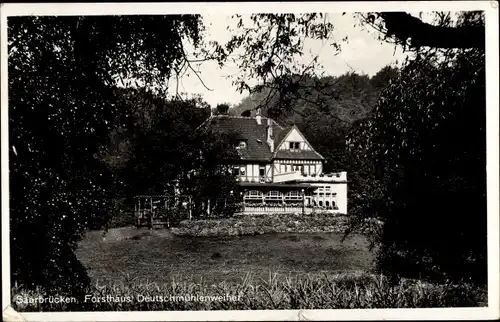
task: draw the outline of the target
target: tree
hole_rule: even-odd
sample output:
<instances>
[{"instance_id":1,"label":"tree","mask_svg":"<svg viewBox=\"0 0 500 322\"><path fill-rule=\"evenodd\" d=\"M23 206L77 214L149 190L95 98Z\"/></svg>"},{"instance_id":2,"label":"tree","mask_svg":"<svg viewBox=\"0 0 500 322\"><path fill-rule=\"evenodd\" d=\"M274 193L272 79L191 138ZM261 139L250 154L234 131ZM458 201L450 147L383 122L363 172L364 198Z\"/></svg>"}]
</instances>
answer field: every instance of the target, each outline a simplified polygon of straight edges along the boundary
<instances>
[{"instance_id":1,"label":"tree","mask_svg":"<svg viewBox=\"0 0 500 322\"><path fill-rule=\"evenodd\" d=\"M306 77L316 76L314 71L319 65L316 58L308 64L296 64L295 58L302 55L304 42L307 38L326 40L330 38L334 25L327 20L327 14L251 14L250 19L252 26L247 26L240 14L232 16L238 21L235 28L228 28L235 34L226 45L217 45L217 59L232 59L241 72L234 78L233 83L241 92L245 90L250 93L261 92L266 89L270 90L262 105L268 107L271 97L279 97L276 101L278 105L277 109L284 111L291 111L294 101L300 97L297 85ZM260 82L258 86L250 86L247 80L251 79L256 79ZM339 49L338 42L333 42L332 46Z\"/></svg>"},{"instance_id":2,"label":"tree","mask_svg":"<svg viewBox=\"0 0 500 322\"><path fill-rule=\"evenodd\" d=\"M233 84L241 91L246 91L250 94L267 90L267 94L260 104L269 108L277 113L287 113L293 110L296 104L310 95L310 89L314 88L319 91L323 88L319 81L324 74L320 72L323 66L318 62L318 56L314 54L309 63L296 64L297 58L304 58L304 45L307 39L328 41L337 54L341 50L342 44L347 38L333 39L334 25L327 14L319 13L315 14L251 14L248 22L240 15L233 15L237 25L233 28L227 27L235 34L225 46L217 44L214 57L226 59L230 57L241 71L233 80ZM418 51L432 49L440 52L468 48L484 48L484 17L481 11L459 12L455 23L450 13L433 12L434 20L431 24L405 12L361 13L354 14L363 26L370 26L375 30L379 39L403 46L405 50ZM315 104L321 109L325 101L309 101ZM304 78L317 81L303 86ZM257 80L258 86L250 86L249 80ZM273 102L272 97L278 98Z\"/></svg>"},{"instance_id":3,"label":"tree","mask_svg":"<svg viewBox=\"0 0 500 322\"><path fill-rule=\"evenodd\" d=\"M241 111L241 116L246 117L251 117L251 110L247 109L245 110L242 112Z\"/></svg>"},{"instance_id":4,"label":"tree","mask_svg":"<svg viewBox=\"0 0 500 322\"><path fill-rule=\"evenodd\" d=\"M232 207L226 207L226 203L233 204L237 199L240 190L236 180L236 175L232 169L232 163L240 158L235 148L237 141L237 133L216 132L202 127L196 131L194 150L199 153L199 157L192 163L188 176L181 183L181 191L192 196L194 204L195 215L200 216L206 216L208 213L228 216L233 214L236 208Z\"/></svg>"},{"instance_id":5,"label":"tree","mask_svg":"<svg viewBox=\"0 0 500 322\"><path fill-rule=\"evenodd\" d=\"M147 128L141 129L132 137L131 146L131 156L121 174L121 178L128 190L126 195L130 201L132 196L140 194L163 194L166 190L173 194L173 185L178 180L183 180L192 169L199 156L200 138L195 135L196 130L209 116L208 110L203 103L193 99L189 100L162 100L158 97L154 106L149 107L154 111L151 116L152 121Z\"/></svg>"},{"instance_id":6,"label":"tree","mask_svg":"<svg viewBox=\"0 0 500 322\"><path fill-rule=\"evenodd\" d=\"M331 76L318 78L311 78L304 75L298 84L294 99L287 100L277 94L272 94L272 89L264 88L260 91L253 92L232 109L232 114L236 115L248 109L254 113L260 107L261 113L272 117L282 124L302 124L307 114L320 113L324 116L336 119L336 122L347 126L356 120L366 116L373 106L378 95L372 86L370 77L351 72L335 77ZM283 105L286 100L290 107L284 110ZM385 81L381 79L381 84Z\"/></svg>"},{"instance_id":7,"label":"tree","mask_svg":"<svg viewBox=\"0 0 500 322\"><path fill-rule=\"evenodd\" d=\"M174 188L179 189L180 195L190 195L194 203L194 216L198 216L207 211L207 200L211 200L211 209L215 205L217 200L229 196L231 190L238 191L234 175L230 173L229 168L221 164L221 159L235 155L234 147L236 142L232 136L203 131L205 122L209 116L209 105L199 99L181 100L177 99L165 100L153 95L150 104L146 106L139 106L139 111L144 107L149 116L147 126L134 127L129 131L130 149L125 166L117 172L128 200L132 200L133 196L139 194L174 194ZM218 105L223 114L229 107L225 105ZM140 96L130 102L135 106L135 101L142 100ZM134 124L140 124L140 112L139 116Z\"/></svg>"},{"instance_id":8,"label":"tree","mask_svg":"<svg viewBox=\"0 0 500 322\"><path fill-rule=\"evenodd\" d=\"M375 181L382 193L364 197L357 218L361 224L367 219L381 219L384 223L383 230L378 240L380 247L378 258L379 268L390 273L415 276L423 275L429 278L458 280L466 278L479 282L486 282L486 200L485 63L483 50L473 49L461 51L436 59L425 57L408 62L398 77L383 93L374 111L373 117L360 126L349 142L354 154L363 156L373 163Z\"/></svg>"},{"instance_id":9,"label":"tree","mask_svg":"<svg viewBox=\"0 0 500 322\"><path fill-rule=\"evenodd\" d=\"M110 188L114 181L113 176L97 156L98 150L108 140L110 128L118 109L114 87L118 80L122 80L126 86L135 81L150 85L164 84L165 79L182 72L190 66L182 44L182 39L189 39L195 48L202 45L201 33L203 29L200 16L192 15L164 16L8 17L8 37L10 160L10 194L11 262L12 282L29 287L41 286L51 291L70 292L82 291L90 283L87 274L74 255L76 243L87 227L99 227L109 211ZM164 93L165 87L156 86L156 91Z\"/></svg>"},{"instance_id":10,"label":"tree","mask_svg":"<svg viewBox=\"0 0 500 322\"><path fill-rule=\"evenodd\" d=\"M370 80L370 82L373 88L379 91L383 90L383 89L389 85L390 85L391 81L397 77L398 75L399 69L390 65L388 65L384 67L373 76Z\"/></svg>"},{"instance_id":11,"label":"tree","mask_svg":"<svg viewBox=\"0 0 500 322\"><path fill-rule=\"evenodd\" d=\"M486 175L484 171L486 154L485 109L485 64L483 48L449 50L443 51L431 48L417 51L415 58L409 59L397 77L391 79L391 85L384 89L371 118L361 122L351 130L348 141L351 151L351 158L363 158L354 176L357 180L351 188L354 206L353 226L368 228L368 232L372 240L380 246L377 257L379 268L389 273L436 279L468 279L482 283L486 281ZM481 23L483 18L467 11L458 16L457 25ZM384 225L371 225L381 219ZM470 213L475 213L474 220L470 220ZM358 180L363 177L369 180Z\"/></svg>"},{"instance_id":12,"label":"tree","mask_svg":"<svg viewBox=\"0 0 500 322\"><path fill-rule=\"evenodd\" d=\"M363 22L368 24L375 28L381 35L384 40L390 40L395 43L415 49L425 47L447 49L460 49L473 48L484 49L485 43L485 33L484 24L479 21L482 19L482 12L476 11L461 13L459 24L454 26L450 25L450 13L445 13L441 12L437 13L434 23L426 23L422 19L405 12L393 12L367 13L359 14Z\"/></svg>"},{"instance_id":13,"label":"tree","mask_svg":"<svg viewBox=\"0 0 500 322\"><path fill-rule=\"evenodd\" d=\"M219 115L224 115L228 114L228 112L230 108L229 104L225 104L225 103L223 104L218 104L216 107L216 114Z\"/></svg>"}]
</instances>

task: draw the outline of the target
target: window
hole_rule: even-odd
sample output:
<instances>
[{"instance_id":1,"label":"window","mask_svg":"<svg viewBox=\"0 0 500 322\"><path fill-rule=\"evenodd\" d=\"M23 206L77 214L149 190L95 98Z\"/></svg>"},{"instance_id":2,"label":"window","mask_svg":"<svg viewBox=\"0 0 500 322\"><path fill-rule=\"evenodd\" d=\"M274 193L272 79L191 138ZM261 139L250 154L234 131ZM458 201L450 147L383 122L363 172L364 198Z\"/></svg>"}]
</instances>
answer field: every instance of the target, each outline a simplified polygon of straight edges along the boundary
<instances>
[{"instance_id":1,"label":"window","mask_svg":"<svg viewBox=\"0 0 500 322\"><path fill-rule=\"evenodd\" d=\"M238 148L246 148L246 142L244 141L239 141L237 149Z\"/></svg>"},{"instance_id":2,"label":"window","mask_svg":"<svg viewBox=\"0 0 500 322\"><path fill-rule=\"evenodd\" d=\"M289 191L285 196L285 200L302 200L302 196L300 192L298 191Z\"/></svg>"},{"instance_id":3,"label":"window","mask_svg":"<svg viewBox=\"0 0 500 322\"><path fill-rule=\"evenodd\" d=\"M289 149L292 151L296 151L300 150L300 142L289 142Z\"/></svg>"},{"instance_id":4,"label":"window","mask_svg":"<svg viewBox=\"0 0 500 322\"><path fill-rule=\"evenodd\" d=\"M265 182L266 179L265 174L265 168L264 166L260 166L259 169L259 176L260 182Z\"/></svg>"},{"instance_id":5,"label":"window","mask_svg":"<svg viewBox=\"0 0 500 322\"><path fill-rule=\"evenodd\" d=\"M245 199L262 199L262 195L263 196L262 192L256 190L252 190L245 193Z\"/></svg>"},{"instance_id":6,"label":"window","mask_svg":"<svg viewBox=\"0 0 500 322\"><path fill-rule=\"evenodd\" d=\"M266 200L282 200L282 193L278 191L269 191L266 195Z\"/></svg>"},{"instance_id":7,"label":"window","mask_svg":"<svg viewBox=\"0 0 500 322\"><path fill-rule=\"evenodd\" d=\"M329 201L325 201L325 204L328 208L329 204Z\"/></svg>"},{"instance_id":8,"label":"window","mask_svg":"<svg viewBox=\"0 0 500 322\"><path fill-rule=\"evenodd\" d=\"M321 201L319 201L319 206L323 206L323 202Z\"/></svg>"},{"instance_id":9,"label":"window","mask_svg":"<svg viewBox=\"0 0 500 322\"><path fill-rule=\"evenodd\" d=\"M331 187L329 186L325 186L325 191L330 191L331 189Z\"/></svg>"},{"instance_id":10,"label":"window","mask_svg":"<svg viewBox=\"0 0 500 322\"><path fill-rule=\"evenodd\" d=\"M246 172L246 167L244 166L237 166L239 167L235 167L234 169L236 176L245 176Z\"/></svg>"},{"instance_id":11,"label":"window","mask_svg":"<svg viewBox=\"0 0 500 322\"><path fill-rule=\"evenodd\" d=\"M303 171L303 165L293 165L292 168L294 171Z\"/></svg>"}]
</instances>

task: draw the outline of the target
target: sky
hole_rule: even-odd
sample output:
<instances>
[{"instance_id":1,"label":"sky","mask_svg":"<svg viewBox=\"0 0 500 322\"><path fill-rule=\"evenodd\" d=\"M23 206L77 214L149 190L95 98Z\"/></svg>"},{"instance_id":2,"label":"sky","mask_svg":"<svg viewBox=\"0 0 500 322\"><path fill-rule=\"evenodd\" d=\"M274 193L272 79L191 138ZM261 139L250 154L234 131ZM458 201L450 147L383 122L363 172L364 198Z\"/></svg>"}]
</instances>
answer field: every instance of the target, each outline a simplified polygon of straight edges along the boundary
<instances>
[{"instance_id":1,"label":"sky","mask_svg":"<svg viewBox=\"0 0 500 322\"><path fill-rule=\"evenodd\" d=\"M394 45L377 40L377 36L375 32L359 26L354 26L358 21L351 15L347 14L342 16L340 12L328 15L335 28L333 33L334 39L339 41L347 35L349 41L341 43L341 51L337 56L329 43L318 40L310 40L305 47L304 63L310 62L316 54L323 68L326 75L337 76L352 71L362 74L373 75L386 65L402 61L405 57L400 48L396 48ZM213 107L220 103L238 104L248 93L240 94L232 84L228 76L238 74L238 68L232 63L226 63L222 69L214 62L205 62L195 67L203 81L210 90L206 89L196 76L192 72L189 76L185 75L179 82L179 91L189 95L198 94ZM228 25L234 26L235 22L231 19L230 15L204 15L203 20L207 30L207 40L215 40L221 43L229 40L232 34L226 29ZM169 86L173 92L175 86Z\"/></svg>"}]
</instances>

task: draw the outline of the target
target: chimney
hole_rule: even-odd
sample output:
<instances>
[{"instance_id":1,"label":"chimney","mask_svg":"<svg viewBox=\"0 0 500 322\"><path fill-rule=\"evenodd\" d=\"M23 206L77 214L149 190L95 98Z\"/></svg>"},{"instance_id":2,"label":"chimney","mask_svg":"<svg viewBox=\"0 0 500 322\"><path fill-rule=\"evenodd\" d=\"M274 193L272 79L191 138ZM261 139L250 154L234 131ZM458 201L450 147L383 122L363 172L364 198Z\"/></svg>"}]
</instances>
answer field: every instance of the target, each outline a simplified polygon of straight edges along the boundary
<instances>
[{"instance_id":1,"label":"chimney","mask_svg":"<svg viewBox=\"0 0 500 322\"><path fill-rule=\"evenodd\" d=\"M272 121L268 116L267 121L267 137L266 141L269 146L271 152L274 152L274 141L273 134Z\"/></svg>"},{"instance_id":2,"label":"chimney","mask_svg":"<svg viewBox=\"0 0 500 322\"><path fill-rule=\"evenodd\" d=\"M261 119L261 110L259 107L256 112L256 116L255 118L258 125L261 125L262 124Z\"/></svg>"}]
</instances>

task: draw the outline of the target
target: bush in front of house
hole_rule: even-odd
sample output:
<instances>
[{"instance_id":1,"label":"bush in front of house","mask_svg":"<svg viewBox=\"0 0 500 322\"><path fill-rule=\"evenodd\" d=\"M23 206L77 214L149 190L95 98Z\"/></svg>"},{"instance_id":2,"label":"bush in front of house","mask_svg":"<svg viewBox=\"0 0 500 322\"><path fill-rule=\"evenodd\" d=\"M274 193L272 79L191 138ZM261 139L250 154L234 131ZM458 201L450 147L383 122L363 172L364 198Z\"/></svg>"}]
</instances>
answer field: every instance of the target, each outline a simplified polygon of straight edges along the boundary
<instances>
[{"instance_id":1,"label":"bush in front of house","mask_svg":"<svg viewBox=\"0 0 500 322\"><path fill-rule=\"evenodd\" d=\"M285 213L287 214L265 214L237 215L229 218L202 220L184 220L176 227L171 229L175 235L182 236L224 236L247 235L253 235L270 233L301 232L337 232L342 233L347 227L347 219L345 215L327 213L293 214Z\"/></svg>"}]
</instances>

